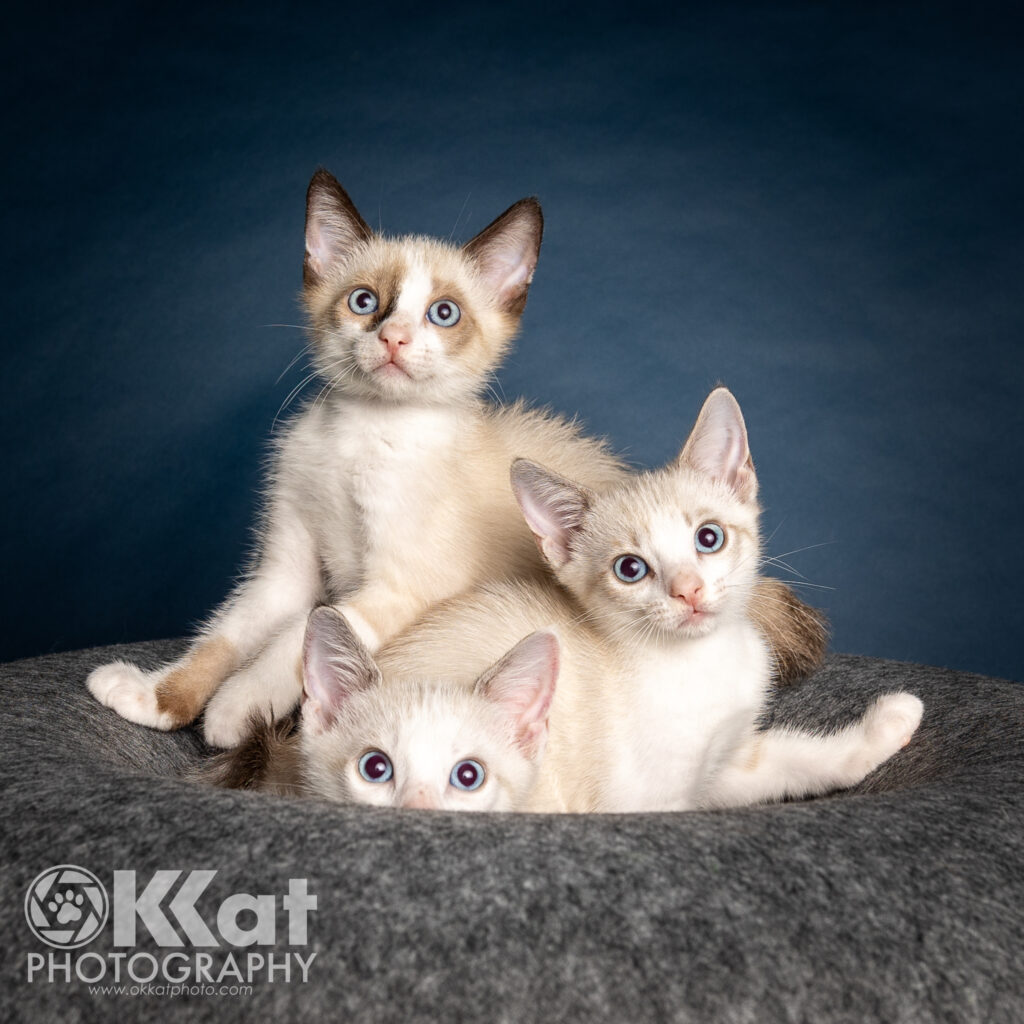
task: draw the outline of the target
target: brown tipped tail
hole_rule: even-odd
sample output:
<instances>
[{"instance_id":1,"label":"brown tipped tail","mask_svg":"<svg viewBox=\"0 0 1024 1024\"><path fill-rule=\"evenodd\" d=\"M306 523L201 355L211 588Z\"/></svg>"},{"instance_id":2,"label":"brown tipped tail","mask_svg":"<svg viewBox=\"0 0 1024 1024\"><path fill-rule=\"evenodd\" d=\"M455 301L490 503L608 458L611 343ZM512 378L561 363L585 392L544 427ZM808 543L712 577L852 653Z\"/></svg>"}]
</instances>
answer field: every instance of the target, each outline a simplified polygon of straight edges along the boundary
<instances>
[{"instance_id":1,"label":"brown tipped tail","mask_svg":"<svg viewBox=\"0 0 1024 1024\"><path fill-rule=\"evenodd\" d=\"M765 577L758 581L751 604L751 611L755 624L770 647L775 665L775 680L780 685L788 685L806 677L823 663L829 639L829 627L827 619L823 613L801 601L789 586L776 579Z\"/></svg>"},{"instance_id":2,"label":"brown tipped tail","mask_svg":"<svg viewBox=\"0 0 1024 1024\"><path fill-rule=\"evenodd\" d=\"M250 715L248 726L248 738L234 748L220 752L208 759L197 771L195 776L198 780L220 788L269 791L285 794L296 794L300 790L295 739L299 717L297 710L290 715L274 722L254 711Z\"/></svg>"}]
</instances>

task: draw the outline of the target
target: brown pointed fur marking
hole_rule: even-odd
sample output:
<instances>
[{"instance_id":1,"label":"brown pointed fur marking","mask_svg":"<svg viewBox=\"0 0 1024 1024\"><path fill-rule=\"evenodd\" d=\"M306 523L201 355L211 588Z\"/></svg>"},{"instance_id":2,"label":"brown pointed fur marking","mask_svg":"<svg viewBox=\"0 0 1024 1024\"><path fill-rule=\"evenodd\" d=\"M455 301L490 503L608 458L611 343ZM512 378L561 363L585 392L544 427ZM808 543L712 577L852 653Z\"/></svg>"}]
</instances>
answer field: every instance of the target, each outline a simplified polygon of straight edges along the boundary
<instances>
[{"instance_id":1,"label":"brown pointed fur marking","mask_svg":"<svg viewBox=\"0 0 1024 1024\"><path fill-rule=\"evenodd\" d=\"M158 710L171 716L178 727L191 723L197 717L207 701L221 683L238 667L239 661L238 651L231 643L220 637L215 637L199 645L184 664L174 670L158 684L155 691Z\"/></svg>"},{"instance_id":2,"label":"brown pointed fur marking","mask_svg":"<svg viewBox=\"0 0 1024 1024\"><path fill-rule=\"evenodd\" d=\"M769 645L775 665L775 680L780 685L788 685L804 678L822 664L829 639L828 621L821 612L802 602L787 585L773 578L762 578L757 584L751 603L751 615L758 629Z\"/></svg>"},{"instance_id":3,"label":"brown pointed fur marking","mask_svg":"<svg viewBox=\"0 0 1024 1024\"><path fill-rule=\"evenodd\" d=\"M297 710L279 721L272 722L253 711L248 720L248 737L234 748L218 753L197 769L196 779L221 788L252 790L268 790L284 793L298 790L298 762L294 744L291 739L296 730L299 716Z\"/></svg>"}]
</instances>

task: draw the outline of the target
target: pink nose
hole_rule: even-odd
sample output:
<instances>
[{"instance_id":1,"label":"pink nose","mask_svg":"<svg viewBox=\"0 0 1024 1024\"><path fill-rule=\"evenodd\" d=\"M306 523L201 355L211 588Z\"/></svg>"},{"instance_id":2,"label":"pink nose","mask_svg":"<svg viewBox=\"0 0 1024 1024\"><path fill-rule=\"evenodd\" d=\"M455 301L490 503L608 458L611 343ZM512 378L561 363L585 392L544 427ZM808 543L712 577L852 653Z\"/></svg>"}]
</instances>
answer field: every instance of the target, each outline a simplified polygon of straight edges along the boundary
<instances>
[{"instance_id":1,"label":"pink nose","mask_svg":"<svg viewBox=\"0 0 1024 1024\"><path fill-rule=\"evenodd\" d=\"M433 794L424 786L420 786L410 794L404 794L399 805L405 808L418 809L437 809L439 806Z\"/></svg>"},{"instance_id":2,"label":"pink nose","mask_svg":"<svg viewBox=\"0 0 1024 1024\"><path fill-rule=\"evenodd\" d=\"M412 326L400 321L389 321L380 327L378 334L379 341L387 347L389 354L393 356L400 346L411 344L412 338Z\"/></svg>"},{"instance_id":3,"label":"pink nose","mask_svg":"<svg viewBox=\"0 0 1024 1024\"><path fill-rule=\"evenodd\" d=\"M669 590L671 597L680 599L696 609L703 595L703 580L697 573L683 569L671 581Z\"/></svg>"}]
</instances>

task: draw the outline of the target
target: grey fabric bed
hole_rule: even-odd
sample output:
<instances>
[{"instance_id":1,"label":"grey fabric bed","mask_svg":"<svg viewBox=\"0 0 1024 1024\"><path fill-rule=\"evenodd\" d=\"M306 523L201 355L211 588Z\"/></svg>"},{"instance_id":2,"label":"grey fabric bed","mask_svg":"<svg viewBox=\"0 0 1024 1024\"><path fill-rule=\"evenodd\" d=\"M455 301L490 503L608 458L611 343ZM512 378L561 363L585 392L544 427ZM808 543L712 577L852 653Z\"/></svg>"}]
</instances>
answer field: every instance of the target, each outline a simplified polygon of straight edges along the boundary
<instances>
[{"instance_id":1,"label":"grey fabric bed","mask_svg":"<svg viewBox=\"0 0 1024 1024\"><path fill-rule=\"evenodd\" d=\"M826 727L853 717L879 692L905 688L922 696L927 712L912 745L852 792L816 801L715 813L588 817L479 816L366 810L207 789L180 777L204 755L197 733L159 734L128 724L90 699L83 685L88 669L117 655L153 665L180 651L180 643L166 641L45 657L0 667L4 796L2 938L7 963L0 1014L3 1021L311 1019L350 1021L757 1021L1024 1021L1024 781L1024 686L937 669L837 655L810 681L781 693L772 714L779 719ZM158 945L145 918L126 909L137 930L132 944L116 947L114 871L134 871L138 895L158 871L217 871L194 905L216 939L218 906L235 893L276 897L274 945L199 947L186 923L180 948ZM25 895L38 875L59 864L91 870L110 895L115 911L91 941L71 951L48 947L28 927ZM274 954L277 973L255 970L251 992L201 990L171 994L163 972L148 987L122 975L126 993L93 991L77 972L111 986L115 964L135 963L138 978L176 951L173 975L205 950L215 972L246 957ZM307 941L289 944L288 879L304 879L319 903L308 915ZM64 876L49 889L35 890L41 906L76 905L80 890ZM244 930L263 918L245 909L233 919ZM172 922L175 886L158 906ZM309 962L305 983L293 954Z\"/></svg>"}]
</instances>

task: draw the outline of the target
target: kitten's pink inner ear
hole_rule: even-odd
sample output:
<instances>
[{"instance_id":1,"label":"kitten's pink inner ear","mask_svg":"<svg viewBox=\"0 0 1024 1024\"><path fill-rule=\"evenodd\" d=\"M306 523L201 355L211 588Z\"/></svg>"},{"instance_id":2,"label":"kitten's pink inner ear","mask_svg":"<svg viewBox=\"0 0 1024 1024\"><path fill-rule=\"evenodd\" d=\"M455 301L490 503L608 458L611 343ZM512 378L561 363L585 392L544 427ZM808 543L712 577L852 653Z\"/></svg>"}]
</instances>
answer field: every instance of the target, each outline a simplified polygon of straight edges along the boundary
<instances>
[{"instance_id":1,"label":"kitten's pink inner ear","mask_svg":"<svg viewBox=\"0 0 1024 1024\"><path fill-rule=\"evenodd\" d=\"M588 504L585 491L538 465L523 459L516 459L511 470L512 487L527 524L534 535L543 556L555 568L561 568L569 561L571 540L580 527Z\"/></svg>"},{"instance_id":2,"label":"kitten's pink inner ear","mask_svg":"<svg viewBox=\"0 0 1024 1024\"><path fill-rule=\"evenodd\" d=\"M464 249L476 262L487 285L496 296L499 304L510 312L520 314L525 306L527 293L537 264L543 229L543 220L539 204L535 200L525 199L517 203L465 245Z\"/></svg>"},{"instance_id":3,"label":"kitten's pink inner ear","mask_svg":"<svg viewBox=\"0 0 1024 1024\"><path fill-rule=\"evenodd\" d=\"M304 275L306 285L316 283L333 267L341 263L356 246L372 237L372 231L361 216L347 193L330 173L320 168L313 176L307 194Z\"/></svg>"},{"instance_id":4,"label":"kitten's pink inner ear","mask_svg":"<svg viewBox=\"0 0 1024 1024\"><path fill-rule=\"evenodd\" d=\"M486 695L501 705L511 717L519 745L531 755L538 754L547 730L547 724L559 671L560 647L557 635L549 628L531 634L514 647L481 681Z\"/></svg>"},{"instance_id":5,"label":"kitten's pink inner ear","mask_svg":"<svg viewBox=\"0 0 1024 1024\"><path fill-rule=\"evenodd\" d=\"M333 724L341 708L353 693L376 684L380 677L379 670L344 618L330 607L315 608L308 619L303 648L303 695L302 716L307 728L314 732L324 731Z\"/></svg>"},{"instance_id":6,"label":"kitten's pink inner ear","mask_svg":"<svg viewBox=\"0 0 1024 1024\"><path fill-rule=\"evenodd\" d=\"M726 388L718 388L709 395L702 408L697 421L679 457L680 463L725 483L744 501L752 501L756 497L758 486L752 458L749 449L747 433L741 410L734 396Z\"/></svg>"}]
</instances>

